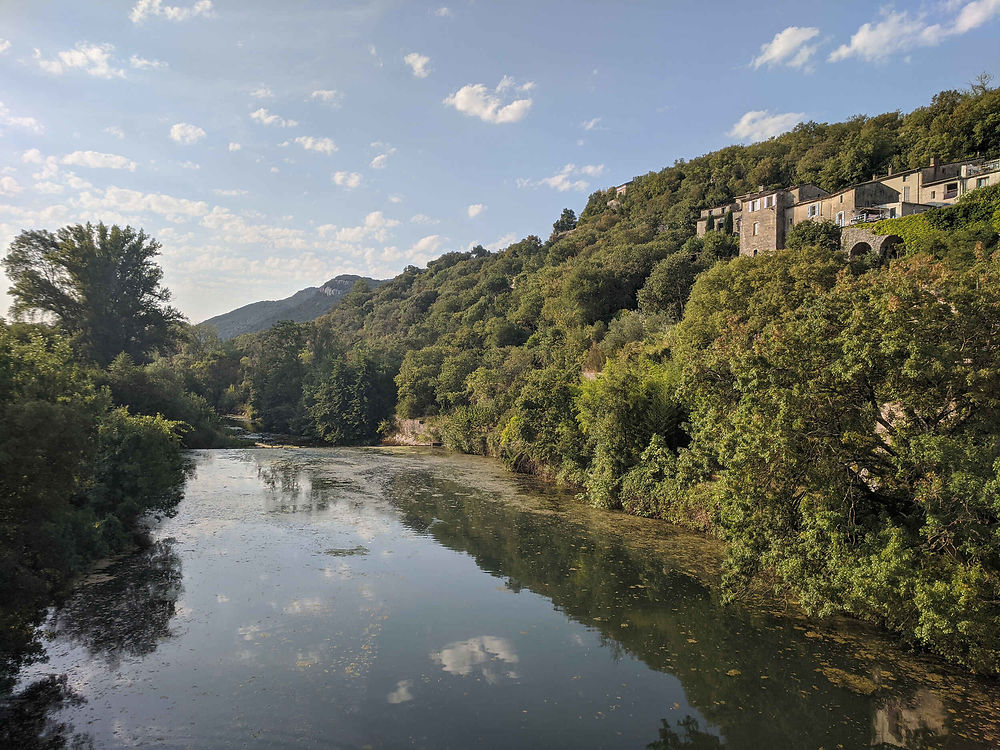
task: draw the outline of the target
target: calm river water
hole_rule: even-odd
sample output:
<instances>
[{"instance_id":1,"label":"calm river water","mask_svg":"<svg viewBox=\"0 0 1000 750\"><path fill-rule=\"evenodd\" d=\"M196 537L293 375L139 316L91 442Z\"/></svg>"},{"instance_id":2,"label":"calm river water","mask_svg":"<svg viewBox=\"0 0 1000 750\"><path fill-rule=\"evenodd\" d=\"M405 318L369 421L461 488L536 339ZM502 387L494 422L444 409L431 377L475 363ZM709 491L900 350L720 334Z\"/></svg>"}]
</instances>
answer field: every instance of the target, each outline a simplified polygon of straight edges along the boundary
<instances>
[{"instance_id":1,"label":"calm river water","mask_svg":"<svg viewBox=\"0 0 1000 750\"><path fill-rule=\"evenodd\" d=\"M928 659L907 654L853 623L818 624L765 607L719 605L713 543L655 522L592 510L542 484L510 475L492 461L412 449L255 449L199 452L178 515L156 526L154 546L95 572L45 624L47 660L24 670L21 687L50 674L63 674L77 698L49 715L49 729L84 747L241 748L384 748L727 748L994 747L1000 744L998 684L968 679Z\"/></svg>"}]
</instances>

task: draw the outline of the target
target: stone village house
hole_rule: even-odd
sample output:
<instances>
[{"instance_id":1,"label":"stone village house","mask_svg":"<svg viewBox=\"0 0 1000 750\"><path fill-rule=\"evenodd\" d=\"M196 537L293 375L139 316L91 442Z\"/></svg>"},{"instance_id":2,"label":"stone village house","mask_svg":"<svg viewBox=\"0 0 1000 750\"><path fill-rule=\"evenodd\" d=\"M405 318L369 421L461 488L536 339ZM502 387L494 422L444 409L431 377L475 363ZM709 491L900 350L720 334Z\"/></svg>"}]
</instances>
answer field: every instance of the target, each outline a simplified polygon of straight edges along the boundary
<instances>
[{"instance_id":1,"label":"stone village house","mask_svg":"<svg viewBox=\"0 0 1000 750\"><path fill-rule=\"evenodd\" d=\"M791 228L802 221L831 221L844 228L842 239L843 248L853 255L871 252L888 253L899 238L892 236L877 236L864 229L864 224L886 218L900 217L955 203L968 191L992 184L1000 184L1000 159L986 160L978 157L942 165L933 157L928 166L879 177L832 194L812 184L797 185L786 188L766 190L761 187L755 192L738 196L732 204L702 210L697 223L697 236L704 236L710 223L721 232L727 211L733 215L733 232L739 235L741 255L752 256L785 248L785 236Z\"/></svg>"}]
</instances>

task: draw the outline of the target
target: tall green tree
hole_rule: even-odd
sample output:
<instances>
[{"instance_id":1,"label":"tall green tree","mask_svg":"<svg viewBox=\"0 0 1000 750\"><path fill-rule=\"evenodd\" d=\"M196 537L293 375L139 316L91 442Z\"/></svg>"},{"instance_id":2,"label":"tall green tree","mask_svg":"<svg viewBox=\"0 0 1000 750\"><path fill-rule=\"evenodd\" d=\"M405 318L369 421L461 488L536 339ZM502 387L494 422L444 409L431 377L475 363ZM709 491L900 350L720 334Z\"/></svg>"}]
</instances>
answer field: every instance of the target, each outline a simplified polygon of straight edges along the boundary
<instances>
[{"instance_id":1,"label":"tall green tree","mask_svg":"<svg viewBox=\"0 0 1000 750\"><path fill-rule=\"evenodd\" d=\"M87 223L63 227L54 233L44 230L24 230L11 244L3 265L12 285L8 293L14 297L12 312L17 319L49 319L72 338L75 348L102 365L107 365L122 351L138 362L148 361L150 354L168 349L177 335L176 325L183 320L181 313L167 305L171 292L161 285L162 270L155 261L161 245L140 229Z\"/></svg>"}]
</instances>

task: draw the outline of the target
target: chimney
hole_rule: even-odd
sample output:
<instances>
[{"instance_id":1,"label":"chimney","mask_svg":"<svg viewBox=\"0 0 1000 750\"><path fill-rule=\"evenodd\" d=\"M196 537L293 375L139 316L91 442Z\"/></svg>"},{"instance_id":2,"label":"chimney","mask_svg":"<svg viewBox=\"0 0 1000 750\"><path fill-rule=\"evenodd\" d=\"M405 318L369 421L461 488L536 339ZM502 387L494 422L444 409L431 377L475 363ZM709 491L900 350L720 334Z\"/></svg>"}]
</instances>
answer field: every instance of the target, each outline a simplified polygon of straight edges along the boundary
<instances>
[{"instance_id":1,"label":"chimney","mask_svg":"<svg viewBox=\"0 0 1000 750\"><path fill-rule=\"evenodd\" d=\"M892 176L893 174L893 168L891 164L890 164L888 168L888 171L887 176Z\"/></svg>"},{"instance_id":2,"label":"chimney","mask_svg":"<svg viewBox=\"0 0 1000 750\"><path fill-rule=\"evenodd\" d=\"M930 159L930 166L932 167L936 167L937 165L937 156L932 156Z\"/></svg>"}]
</instances>

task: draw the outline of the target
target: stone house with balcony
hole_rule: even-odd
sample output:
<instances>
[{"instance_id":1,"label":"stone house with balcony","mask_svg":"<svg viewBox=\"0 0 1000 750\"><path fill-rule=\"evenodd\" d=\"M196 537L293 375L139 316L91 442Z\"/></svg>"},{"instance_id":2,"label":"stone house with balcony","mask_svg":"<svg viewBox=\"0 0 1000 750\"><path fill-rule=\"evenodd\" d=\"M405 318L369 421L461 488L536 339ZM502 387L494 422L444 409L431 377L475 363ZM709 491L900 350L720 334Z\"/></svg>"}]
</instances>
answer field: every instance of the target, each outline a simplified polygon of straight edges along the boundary
<instances>
[{"instance_id":1,"label":"stone house with balcony","mask_svg":"<svg viewBox=\"0 0 1000 750\"><path fill-rule=\"evenodd\" d=\"M900 217L955 203L968 191L1000 182L1000 159L989 160L978 158L943 164L933 157L928 166L878 177L831 194L810 183L786 188L766 190L761 187L755 192L737 197L734 204L703 210L697 224L698 237L706 234L709 217L715 219L730 210L734 215L734 232L740 235L740 255L752 256L785 248L785 236L793 226L803 221L830 221L853 231L844 233L844 247L852 253L882 248L886 241L862 230L864 224L886 218Z\"/></svg>"}]
</instances>

